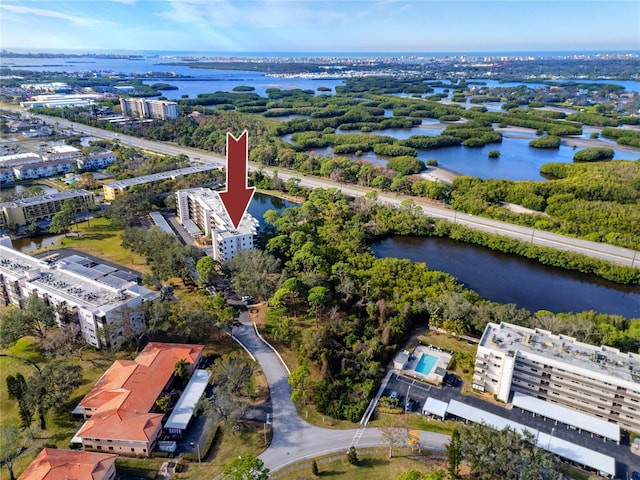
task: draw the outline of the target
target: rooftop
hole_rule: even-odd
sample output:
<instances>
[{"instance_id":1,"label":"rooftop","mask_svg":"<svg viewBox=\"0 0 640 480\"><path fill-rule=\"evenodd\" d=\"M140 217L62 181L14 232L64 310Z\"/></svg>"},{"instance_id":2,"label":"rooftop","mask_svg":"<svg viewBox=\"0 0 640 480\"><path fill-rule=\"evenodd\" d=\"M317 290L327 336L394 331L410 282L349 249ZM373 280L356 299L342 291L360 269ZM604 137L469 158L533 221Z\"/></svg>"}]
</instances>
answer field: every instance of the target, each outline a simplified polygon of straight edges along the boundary
<instances>
[{"instance_id":1,"label":"rooftop","mask_svg":"<svg viewBox=\"0 0 640 480\"><path fill-rule=\"evenodd\" d=\"M104 186L112 189L121 188L126 188L134 185L138 185L156 181L161 181L180 176L203 172L222 168L217 165L203 164L170 171L137 177L114 182Z\"/></svg>"},{"instance_id":2,"label":"rooftop","mask_svg":"<svg viewBox=\"0 0 640 480\"><path fill-rule=\"evenodd\" d=\"M529 329L504 322L500 324L488 323L480 342L481 346L503 351L509 355L514 356L516 351L532 353L557 362L569 364L575 367L628 381L640 385L640 355L632 353L622 353L617 349L607 346L596 346L579 342L575 338L560 334L557 335L543 329Z\"/></svg>"},{"instance_id":3,"label":"rooftop","mask_svg":"<svg viewBox=\"0 0 640 480\"><path fill-rule=\"evenodd\" d=\"M0 203L0 208L7 207L26 207L34 205L37 205L54 201L63 201L67 199L79 197L87 195L92 195L92 193L86 190L78 189L80 190L67 191L59 192L42 196L31 197L10 202Z\"/></svg>"},{"instance_id":4,"label":"rooftop","mask_svg":"<svg viewBox=\"0 0 640 480\"><path fill-rule=\"evenodd\" d=\"M74 450L64 450L44 448L17 480L56 480L85 479L100 480L107 477L109 471L114 469L116 454L92 453Z\"/></svg>"},{"instance_id":5,"label":"rooftop","mask_svg":"<svg viewBox=\"0 0 640 480\"><path fill-rule=\"evenodd\" d=\"M79 407L97 409L76 435L82 437L139 440L149 439L163 417L162 414L150 413L154 410L156 401L172 377L176 363L180 360L184 360L193 367L199 360L204 347L200 345L164 343L150 342L134 360L116 360L100 379L93 388L80 402Z\"/></svg>"},{"instance_id":6,"label":"rooftop","mask_svg":"<svg viewBox=\"0 0 640 480\"><path fill-rule=\"evenodd\" d=\"M205 210L209 210L214 220L215 226L212 225L212 229L222 238L235 236L239 234L247 234L256 235L259 228L259 221L246 211L237 228L233 228L233 224L221 199L219 192L206 188L195 188L193 189L183 190L179 192L186 193L203 206Z\"/></svg>"},{"instance_id":7,"label":"rooftop","mask_svg":"<svg viewBox=\"0 0 640 480\"><path fill-rule=\"evenodd\" d=\"M137 296L152 299L159 295L136 284L134 276L103 264L98 264L78 255L67 257L54 263L48 263L17 251L11 248L0 245L0 273L5 272L24 279L39 287L86 309L92 311L99 309L107 311L118 306L124 301Z\"/></svg>"}]
</instances>

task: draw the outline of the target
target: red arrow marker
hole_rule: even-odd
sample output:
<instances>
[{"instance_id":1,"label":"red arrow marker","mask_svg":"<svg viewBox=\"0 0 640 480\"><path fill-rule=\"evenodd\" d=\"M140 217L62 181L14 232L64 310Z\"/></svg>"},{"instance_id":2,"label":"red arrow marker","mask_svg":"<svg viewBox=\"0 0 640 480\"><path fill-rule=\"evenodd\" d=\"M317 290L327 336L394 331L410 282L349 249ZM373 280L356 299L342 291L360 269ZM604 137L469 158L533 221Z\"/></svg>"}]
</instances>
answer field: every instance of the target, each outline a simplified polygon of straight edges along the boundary
<instances>
[{"instance_id":1,"label":"red arrow marker","mask_svg":"<svg viewBox=\"0 0 640 480\"><path fill-rule=\"evenodd\" d=\"M247 187L248 149L248 134L246 129L239 138L235 138L230 132L227 132L227 165L226 178L227 190L219 194L226 210L235 228L239 225L255 192L255 187Z\"/></svg>"}]
</instances>

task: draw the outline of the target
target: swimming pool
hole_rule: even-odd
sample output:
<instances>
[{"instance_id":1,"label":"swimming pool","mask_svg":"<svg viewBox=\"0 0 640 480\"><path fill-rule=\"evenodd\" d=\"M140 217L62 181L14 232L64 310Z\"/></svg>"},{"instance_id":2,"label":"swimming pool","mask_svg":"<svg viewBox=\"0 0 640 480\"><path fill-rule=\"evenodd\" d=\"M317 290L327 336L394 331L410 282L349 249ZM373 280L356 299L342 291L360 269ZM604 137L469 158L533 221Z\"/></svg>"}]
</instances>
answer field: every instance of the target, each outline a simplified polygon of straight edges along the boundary
<instances>
[{"instance_id":1,"label":"swimming pool","mask_svg":"<svg viewBox=\"0 0 640 480\"><path fill-rule=\"evenodd\" d=\"M417 372L425 376L430 374L438 360L438 357L424 353L420 358L414 369Z\"/></svg>"}]
</instances>

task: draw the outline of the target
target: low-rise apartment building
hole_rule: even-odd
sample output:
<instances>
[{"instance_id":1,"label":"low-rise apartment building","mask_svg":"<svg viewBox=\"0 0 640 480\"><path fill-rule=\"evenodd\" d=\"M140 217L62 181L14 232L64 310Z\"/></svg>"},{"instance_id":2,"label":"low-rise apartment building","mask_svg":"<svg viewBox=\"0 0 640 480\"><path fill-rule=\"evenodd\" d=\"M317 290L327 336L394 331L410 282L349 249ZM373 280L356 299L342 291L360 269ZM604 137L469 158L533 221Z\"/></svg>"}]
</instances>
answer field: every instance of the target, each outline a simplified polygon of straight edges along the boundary
<instances>
[{"instance_id":1,"label":"low-rise apartment building","mask_svg":"<svg viewBox=\"0 0 640 480\"><path fill-rule=\"evenodd\" d=\"M115 461L118 455L86 452L75 450L68 450L44 448L17 480L66 480L79 479L96 480L115 480L116 476Z\"/></svg>"},{"instance_id":2,"label":"low-rise apartment building","mask_svg":"<svg viewBox=\"0 0 640 480\"><path fill-rule=\"evenodd\" d=\"M61 210L65 201L71 199L75 199L76 205L75 213L84 212L88 211L95 204L92 193L86 190L81 189L77 190L60 192L8 202L0 203L0 229L5 228L18 228L37 222L44 220L51 220L52 217Z\"/></svg>"},{"instance_id":3,"label":"low-rise apartment building","mask_svg":"<svg viewBox=\"0 0 640 480\"><path fill-rule=\"evenodd\" d=\"M529 329L504 322L500 324L488 323L477 350L473 386L476 390L493 393L499 401L508 402L513 392L519 392L535 398L563 406L618 425L627 430L640 433L640 355L632 353L622 353L617 349L606 346L595 346L579 342L574 338L563 335L557 335L543 329Z\"/></svg>"},{"instance_id":4,"label":"low-rise apartment building","mask_svg":"<svg viewBox=\"0 0 640 480\"><path fill-rule=\"evenodd\" d=\"M177 213L181 223L186 226L188 231L193 231L192 227L188 229L189 222L193 222L206 235L212 237L213 251L213 258L221 263L228 260L241 250L253 250L259 230L259 221L246 212L237 228L233 226L218 192L205 188L195 188L193 189L180 190L176 192L177 202Z\"/></svg>"},{"instance_id":5,"label":"low-rise apartment building","mask_svg":"<svg viewBox=\"0 0 640 480\"><path fill-rule=\"evenodd\" d=\"M183 168L170 171L153 174L122 180L103 185L103 190L106 201L111 201L123 194L131 187L146 184L157 184L168 180L172 180L189 175L200 173L209 172L213 170L221 170L220 166L209 164L203 164Z\"/></svg>"},{"instance_id":6,"label":"low-rise apartment building","mask_svg":"<svg viewBox=\"0 0 640 480\"><path fill-rule=\"evenodd\" d=\"M174 377L175 364L184 360L188 371L191 375L201 362L204 345L177 344L152 342L147 345L134 360L116 360L86 396L82 400L73 413L83 415L85 422L72 441L86 449L126 455L136 455L149 456L155 447L162 431L162 420L164 416L155 403L158 399L169 391Z\"/></svg>"},{"instance_id":7,"label":"low-rise apartment building","mask_svg":"<svg viewBox=\"0 0 640 480\"><path fill-rule=\"evenodd\" d=\"M59 328L67 328L70 323L78 325L80 333L86 342L99 349L114 344L124 336L141 332L145 325L145 317L142 307L143 303L154 301L159 298L159 294L140 286L132 274L109 265L98 263L88 258L77 255L66 257L60 260L47 262L22 253L11 248L11 240L7 237L0 237L0 305L21 305L21 301L35 294L53 308Z\"/></svg>"}]
</instances>

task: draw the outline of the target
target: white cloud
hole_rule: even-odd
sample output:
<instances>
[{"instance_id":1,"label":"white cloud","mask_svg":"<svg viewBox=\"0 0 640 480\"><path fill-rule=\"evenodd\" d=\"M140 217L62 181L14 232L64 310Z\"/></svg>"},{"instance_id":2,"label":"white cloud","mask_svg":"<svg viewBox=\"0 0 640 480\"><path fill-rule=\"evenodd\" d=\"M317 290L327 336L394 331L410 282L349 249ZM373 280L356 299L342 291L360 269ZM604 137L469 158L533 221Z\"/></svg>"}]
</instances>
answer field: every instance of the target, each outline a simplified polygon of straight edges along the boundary
<instances>
[{"instance_id":1,"label":"white cloud","mask_svg":"<svg viewBox=\"0 0 640 480\"><path fill-rule=\"evenodd\" d=\"M214 27L231 27L235 26L265 28L285 28L289 26L299 27L306 24L312 24L316 25L331 22L353 21L353 15L337 4L335 9L330 7L333 2L282 0L254 0L242 1L220 0L169 0L170 10L159 14L168 19L182 23L191 23L196 25Z\"/></svg>"},{"instance_id":2,"label":"white cloud","mask_svg":"<svg viewBox=\"0 0 640 480\"><path fill-rule=\"evenodd\" d=\"M0 4L0 8L11 13L54 18L67 21L76 26L89 27L94 27L100 25L104 25L106 22L88 17L76 15L44 9L15 5Z\"/></svg>"}]
</instances>

